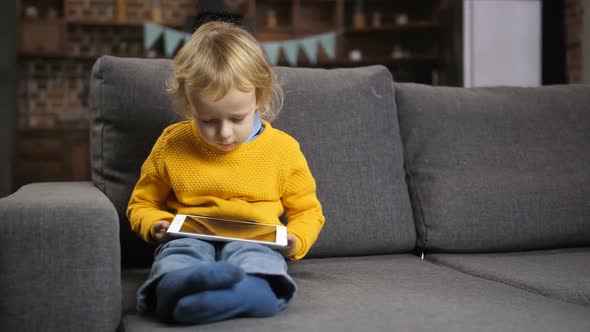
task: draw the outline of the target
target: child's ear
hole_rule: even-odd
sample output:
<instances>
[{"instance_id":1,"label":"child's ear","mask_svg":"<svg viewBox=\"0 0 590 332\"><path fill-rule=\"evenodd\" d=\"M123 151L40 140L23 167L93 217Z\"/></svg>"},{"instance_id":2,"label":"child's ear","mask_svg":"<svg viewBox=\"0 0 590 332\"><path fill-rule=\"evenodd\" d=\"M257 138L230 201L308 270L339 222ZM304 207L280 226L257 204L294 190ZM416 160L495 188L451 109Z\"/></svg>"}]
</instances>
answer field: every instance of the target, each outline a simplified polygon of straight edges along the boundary
<instances>
[{"instance_id":1,"label":"child's ear","mask_svg":"<svg viewBox=\"0 0 590 332\"><path fill-rule=\"evenodd\" d=\"M262 103L262 101L260 95L260 91L257 87L254 91L256 100L256 109L259 109Z\"/></svg>"},{"instance_id":2,"label":"child's ear","mask_svg":"<svg viewBox=\"0 0 590 332\"><path fill-rule=\"evenodd\" d=\"M189 102L188 96L184 95L183 100L184 98L184 105L187 110L191 111L192 106L191 105L190 100Z\"/></svg>"},{"instance_id":3,"label":"child's ear","mask_svg":"<svg viewBox=\"0 0 590 332\"><path fill-rule=\"evenodd\" d=\"M189 100L186 95L185 95L183 99L184 108L184 112L186 115L188 119L196 118L195 117L195 111L192 106Z\"/></svg>"}]
</instances>

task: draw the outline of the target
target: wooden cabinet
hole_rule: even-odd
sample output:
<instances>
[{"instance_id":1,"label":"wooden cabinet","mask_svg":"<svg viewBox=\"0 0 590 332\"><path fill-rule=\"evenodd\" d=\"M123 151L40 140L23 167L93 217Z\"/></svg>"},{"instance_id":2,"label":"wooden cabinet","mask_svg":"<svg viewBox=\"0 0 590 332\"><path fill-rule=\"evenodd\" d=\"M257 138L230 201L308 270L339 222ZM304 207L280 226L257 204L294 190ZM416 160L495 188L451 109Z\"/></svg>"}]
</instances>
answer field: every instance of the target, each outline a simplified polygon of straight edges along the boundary
<instances>
[{"instance_id":1,"label":"wooden cabinet","mask_svg":"<svg viewBox=\"0 0 590 332\"><path fill-rule=\"evenodd\" d=\"M19 129L17 136L17 152L14 183L15 189L27 183L49 181L85 181L90 180L91 175L90 171L89 130L84 128L74 129Z\"/></svg>"},{"instance_id":2,"label":"wooden cabinet","mask_svg":"<svg viewBox=\"0 0 590 332\"><path fill-rule=\"evenodd\" d=\"M23 54L34 54L38 53L47 54L62 54L65 45L64 34L65 25L62 19L55 18L53 19L33 20L25 22L21 25L19 37L19 42L20 46L19 51Z\"/></svg>"}]
</instances>

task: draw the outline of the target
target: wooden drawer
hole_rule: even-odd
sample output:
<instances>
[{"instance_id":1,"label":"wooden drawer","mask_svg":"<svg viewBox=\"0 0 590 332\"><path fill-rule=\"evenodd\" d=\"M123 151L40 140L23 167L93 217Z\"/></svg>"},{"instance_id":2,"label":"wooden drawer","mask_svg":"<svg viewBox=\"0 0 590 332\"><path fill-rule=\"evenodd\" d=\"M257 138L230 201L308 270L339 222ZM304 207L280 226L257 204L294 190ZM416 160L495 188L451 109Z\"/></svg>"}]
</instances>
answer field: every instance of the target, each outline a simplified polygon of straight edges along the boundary
<instances>
[{"instance_id":1,"label":"wooden drawer","mask_svg":"<svg viewBox=\"0 0 590 332\"><path fill-rule=\"evenodd\" d=\"M15 184L16 188L28 183L51 181L89 181L91 176L90 166L89 134L88 129L22 129L18 131L15 174Z\"/></svg>"},{"instance_id":2,"label":"wooden drawer","mask_svg":"<svg viewBox=\"0 0 590 332\"><path fill-rule=\"evenodd\" d=\"M48 54L58 54L63 53L65 46L65 25L63 20L57 19L46 19L44 20L37 20L23 21L20 27L19 45L20 52L33 54L37 53Z\"/></svg>"},{"instance_id":3,"label":"wooden drawer","mask_svg":"<svg viewBox=\"0 0 590 332\"><path fill-rule=\"evenodd\" d=\"M60 137L53 137L50 135L33 135L31 136L28 135L19 137L18 146L19 155L26 156L34 156L38 158L40 154L55 155L62 154L64 150L64 140Z\"/></svg>"}]
</instances>

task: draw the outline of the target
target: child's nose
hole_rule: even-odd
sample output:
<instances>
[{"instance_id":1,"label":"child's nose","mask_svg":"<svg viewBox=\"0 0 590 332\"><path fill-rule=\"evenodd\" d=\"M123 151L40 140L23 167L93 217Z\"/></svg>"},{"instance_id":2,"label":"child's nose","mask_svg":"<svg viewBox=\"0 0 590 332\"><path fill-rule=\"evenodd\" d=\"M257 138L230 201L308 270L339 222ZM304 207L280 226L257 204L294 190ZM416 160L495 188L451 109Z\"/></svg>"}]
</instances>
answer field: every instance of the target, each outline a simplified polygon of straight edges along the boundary
<instances>
[{"instance_id":1,"label":"child's nose","mask_svg":"<svg viewBox=\"0 0 590 332\"><path fill-rule=\"evenodd\" d=\"M231 125L225 122L222 122L219 129L218 134L218 135L221 139L225 139L230 138L232 134L232 130Z\"/></svg>"}]
</instances>

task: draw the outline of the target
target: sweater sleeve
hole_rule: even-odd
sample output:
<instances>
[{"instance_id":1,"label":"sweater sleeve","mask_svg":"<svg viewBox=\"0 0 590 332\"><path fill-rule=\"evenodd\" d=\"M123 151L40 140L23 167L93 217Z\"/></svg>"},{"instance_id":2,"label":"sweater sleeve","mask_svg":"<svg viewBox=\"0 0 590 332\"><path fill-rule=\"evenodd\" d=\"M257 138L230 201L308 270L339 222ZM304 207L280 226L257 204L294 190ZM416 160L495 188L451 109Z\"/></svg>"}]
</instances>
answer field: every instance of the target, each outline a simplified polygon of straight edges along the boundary
<instances>
[{"instance_id":1,"label":"sweater sleeve","mask_svg":"<svg viewBox=\"0 0 590 332\"><path fill-rule=\"evenodd\" d=\"M287 226L288 232L294 235L297 241L296 247L294 251L288 258L295 260L301 260L308 252L317 239L325 221L321 205L316 195L316 184L303 154L297 144L291 155L289 169L284 180L285 184L284 193L282 199L282 204L287 210Z\"/></svg>"},{"instance_id":2,"label":"sweater sleeve","mask_svg":"<svg viewBox=\"0 0 590 332\"><path fill-rule=\"evenodd\" d=\"M174 217L172 213L168 212L166 206L166 201L172 191L168 177L162 160L162 156L166 142L166 132L156 140L156 142L150 154L147 158L142 166L140 176L131 195L126 213L131 225L131 229L135 232L147 242L151 243L155 243L154 233L152 227L154 223L160 220L166 220L171 222Z\"/></svg>"}]
</instances>

